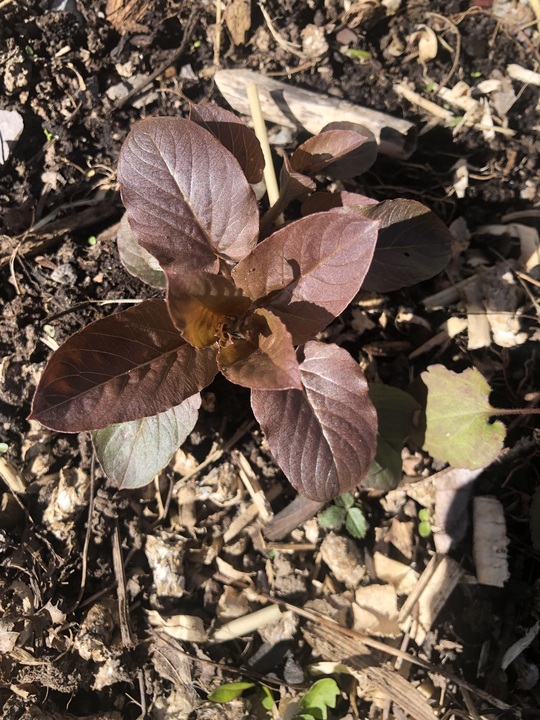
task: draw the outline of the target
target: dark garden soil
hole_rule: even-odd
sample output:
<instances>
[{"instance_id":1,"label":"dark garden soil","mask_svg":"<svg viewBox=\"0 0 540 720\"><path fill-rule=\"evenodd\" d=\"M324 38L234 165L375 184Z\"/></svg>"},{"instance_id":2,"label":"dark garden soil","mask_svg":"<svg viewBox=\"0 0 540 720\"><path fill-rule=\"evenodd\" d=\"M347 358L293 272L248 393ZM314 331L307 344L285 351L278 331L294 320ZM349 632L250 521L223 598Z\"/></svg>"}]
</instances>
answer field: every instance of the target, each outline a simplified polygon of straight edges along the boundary
<instances>
[{"instance_id":1,"label":"dark garden soil","mask_svg":"<svg viewBox=\"0 0 540 720\"><path fill-rule=\"evenodd\" d=\"M503 718L540 716L538 621L540 617L540 528L538 452L533 416L508 416L505 452L475 480L474 495L495 496L503 505L507 528L510 579L501 588L477 584L468 509L460 520L463 539L449 552L459 582L440 585L440 612L417 643L409 626L390 633L375 625L372 636L419 659L416 665L362 644L290 609L230 639L213 638L214 629L271 604L259 592L351 625L357 586L385 586L374 558L385 555L421 574L435 554L433 532L418 534L418 510L436 504L430 478L444 467L413 446L404 451L404 486L390 493L363 489L357 493L370 527L364 540L352 540L343 529L330 533L313 518L274 543L263 537L267 504L255 505L242 479L260 487L275 514L295 497L252 422L248 392L219 379L204 392L199 423L171 466L143 491L119 491L106 480L93 456L90 437L54 433L27 419L35 386L52 348L89 322L155 293L123 270L114 240L122 210L115 174L120 147L134 121L149 115L185 116L190 102L214 102L227 107L213 80L215 67L248 69L412 121L419 131L417 150L405 161L381 156L368 173L346 187L379 199L409 197L423 202L451 226L457 244L448 272L410 289L379 296L364 294L325 333L359 360L369 378L405 388L435 362L457 371L476 366L492 386L494 407L532 407L538 400L537 264L524 262L523 229L540 230L539 185L540 122L538 85L509 78L508 65L540 70L538 3L489 0L350 2L310 0L225 1L218 34L215 2L208 0L94 0L70 2L0 0L0 110L20 112L25 128L0 169L0 449L0 708L5 719L269 717L248 698L215 705L206 696L222 684L242 680L268 686L280 707L273 717L293 717L290 703L314 683L313 663L340 660L354 669L354 678L327 665L322 671L336 678L342 692L329 718ZM489 306L457 294L432 310L422 302L437 292L492 268L501 284L501 262L512 277L513 303L490 307L508 318L508 326L483 344L473 341L474 317L489 318ZM404 83L424 99L453 114L446 121L395 90ZM435 57L425 57L426 26L436 35ZM447 320L464 320L456 332L436 340ZM437 94L439 84L453 90L461 82L453 101ZM122 97L121 90L146 82L142 90ZM508 663L505 651L525 637ZM395 625L391 610L374 606ZM247 18L244 42L238 27Z\"/></svg>"}]
</instances>

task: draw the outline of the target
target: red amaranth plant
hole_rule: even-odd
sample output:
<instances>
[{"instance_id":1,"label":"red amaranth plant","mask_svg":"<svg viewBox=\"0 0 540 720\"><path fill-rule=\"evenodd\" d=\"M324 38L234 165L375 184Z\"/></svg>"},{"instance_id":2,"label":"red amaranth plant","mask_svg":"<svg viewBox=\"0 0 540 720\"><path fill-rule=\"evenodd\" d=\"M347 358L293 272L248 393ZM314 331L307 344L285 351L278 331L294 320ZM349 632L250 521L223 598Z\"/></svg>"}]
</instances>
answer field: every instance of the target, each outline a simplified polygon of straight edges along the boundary
<instances>
[{"instance_id":1,"label":"red amaranth plant","mask_svg":"<svg viewBox=\"0 0 540 720\"><path fill-rule=\"evenodd\" d=\"M95 448L106 473L123 488L143 486L164 466L195 426L201 390L210 384L218 371L234 383L251 389L251 405L275 458L294 487L307 497L324 502L356 487L367 474L377 448L377 416L359 365L343 348L314 339L354 298L362 286L385 293L439 273L449 259L450 235L442 222L420 203L401 199L379 203L354 193L317 193L316 176L351 177L364 171L375 159L376 145L354 125L331 126L284 158L278 203L259 221L259 209L251 184L261 180L265 160L254 134L232 114L211 105L193 106L190 119L152 118L135 124L121 151L118 175L129 226L124 222L118 239L121 256L129 270L157 287L166 285L166 297L148 300L126 311L96 321L72 336L51 356L36 390L31 417L52 429L68 432L92 431ZM303 201L302 217L274 229L274 223L294 199Z\"/></svg>"}]
</instances>

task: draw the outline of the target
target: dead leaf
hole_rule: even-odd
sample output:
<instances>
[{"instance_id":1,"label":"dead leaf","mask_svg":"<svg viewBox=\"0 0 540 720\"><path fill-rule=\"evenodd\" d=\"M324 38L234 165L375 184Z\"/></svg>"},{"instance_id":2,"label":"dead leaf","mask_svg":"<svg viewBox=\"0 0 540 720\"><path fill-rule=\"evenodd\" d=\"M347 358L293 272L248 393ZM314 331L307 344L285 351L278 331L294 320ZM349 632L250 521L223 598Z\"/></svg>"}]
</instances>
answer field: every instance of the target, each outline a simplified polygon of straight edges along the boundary
<instances>
[{"instance_id":1,"label":"dead leaf","mask_svg":"<svg viewBox=\"0 0 540 720\"><path fill-rule=\"evenodd\" d=\"M158 612L150 609L147 613L150 623L153 627L160 628L168 635L179 640L189 642L205 642L207 639L207 634L202 619L196 616L184 615L173 615L165 618Z\"/></svg>"},{"instance_id":2,"label":"dead leaf","mask_svg":"<svg viewBox=\"0 0 540 720\"><path fill-rule=\"evenodd\" d=\"M167 697L157 695L155 699L157 705L159 701L166 704L167 711L163 714L163 718L179 718L188 717L200 700L194 688L191 667L192 662L176 644L174 640L158 631L152 633L149 647L155 669L158 675L172 683L172 691Z\"/></svg>"},{"instance_id":3,"label":"dead leaf","mask_svg":"<svg viewBox=\"0 0 540 720\"><path fill-rule=\"evenodd\" d=\"M143 32L148 29L139 23L144 18L149 7L149 0L107 0L105 11L106 18L121 35L134 32Z\"/></svg>"},{"instance_id":4,"label":"dead leaf","mask_svg":"<svg viewBox=\"0 0 540 720\"><path fill-rule=\"evenodd\" d=\"M437 56L438 50L438 41L435 32L428 26L424 24L418 25L419 30L411 35L409 39L411 43L418 45L418 58L420 63L424 65L428 61L433 59Z\"/></svg>"},{"instance_id":5,"label":"dead leaf","mask_svg":"<svg viewBox=\"0 0 540 720\"><path fill-rule=\"evenodd\" d=\"M390 585L370 585L357 588L355 595L355 602L352 606L354 622L352 627L358 632L391 637L396 637L402 633L398 623L397 594L394 587Z\"/></svg>"},{"instance_id":6,"label":"dead leaf","mask_svg":"<svg viewBox=\"0 0 540 720\"><path fill-rule=\"evenodd\" d=\"M224 589L218 601L216 616L219 623L222 624L247 614L250 609L248 594L245 590L236 589L227 585Z\"/></svg>"},{"instance_id":7,"label":"dead leaf","mask_svg":"<svg viewBox=\"0 0 540 720\"><path fill-rule=\"evenodd\" d=\"M225 24L230 34L232 42L236 45L241 45L245 43L246 39L246 35L250 29L251 25L251 5L250 0L233 0L226 9L224 15Z\"/></svg>"},{"instance_id":8,"label":"dead leaf","mask_svg":"<svg viewBox=\"0 0 540 720\"><path fill-rule=\"evenodd\" d=\"M263 641L271 646L276 645L281 642L293 639L296 633L298 625L298 616L291 611L284 611L276 621L258 628L257 631Z\"/></svg>"}]
</instances>

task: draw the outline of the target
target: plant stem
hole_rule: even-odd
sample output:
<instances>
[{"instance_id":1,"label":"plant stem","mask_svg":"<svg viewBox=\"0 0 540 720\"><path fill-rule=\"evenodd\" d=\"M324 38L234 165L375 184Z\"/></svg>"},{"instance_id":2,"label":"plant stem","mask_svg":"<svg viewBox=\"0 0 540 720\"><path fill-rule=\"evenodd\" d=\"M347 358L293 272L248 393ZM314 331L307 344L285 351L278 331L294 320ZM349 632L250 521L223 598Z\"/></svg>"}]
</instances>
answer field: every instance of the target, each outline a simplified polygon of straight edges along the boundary
<instances>
[{"instance_id":1,"label":"plant stem","mask_svg":"<svg viewBox=\"0 0 540 720\"><path fill-rule=\"evenodd\" d=\"M253 83L247 86L247 96L249 101L250 109L253 121L255 134L261 145L265 161L265 166L263 172L270 206L273 206L277 201L279 197L279 190L271 153L266 127L261 108L258 91L256 84Z\"/></svg>"},{"instance_id":2,"label":"plant stem","mask_svg":"<svg viewBox=\"0 0 540 720\"><path fill-rule=\"evenodd\" d=\"M518 408L514 409L510 408L500 409L493 408L493 415L527 415L540 414L540 408Z\"/></svg>"}]
</instances>

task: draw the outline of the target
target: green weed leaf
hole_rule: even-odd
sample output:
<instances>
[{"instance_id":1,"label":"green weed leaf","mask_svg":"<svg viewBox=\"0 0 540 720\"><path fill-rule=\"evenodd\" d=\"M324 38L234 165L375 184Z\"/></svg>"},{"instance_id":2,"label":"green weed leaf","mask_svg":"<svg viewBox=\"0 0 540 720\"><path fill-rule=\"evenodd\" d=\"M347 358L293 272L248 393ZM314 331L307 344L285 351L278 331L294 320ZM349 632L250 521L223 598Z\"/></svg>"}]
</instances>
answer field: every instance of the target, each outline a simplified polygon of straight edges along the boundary
<instances>
[{"instance_id":1,"label":"green weed leaf","mask_svg":"<svg viewBox=\"0 0 540 720\"><path fill-rule=\"evenodd\" d=\"M402 479L402 464L401 453L405 440L411 435L415 428L415 414L419 412L420 406L412 396L397 388L378 383L369 385L369 395L377 411L378 423L377 452L367 477L363 482L363 486L385 490L396 488Z\"/></svg>"},{"instance_id":2,"label":"green weed leaf","mask_svg":"<svg viewBox=\"0 0 540 720\"><path fill-rule=\"evenodd\" d=\"M459 468L476 469L484 467L494 461L502 448L505 436L505 426L499 421L489 424L489 417L497 412L490 404L488 400L491 391L488 383L476 369L470 368L460 374L452 372L441 365L434 365L422 374L422 379L428 388L426 413L427 425L424 448L435 458Z\"/></svg>"},{"instance_id":3,"label":"green weed leaf","mask_svg":"<svg viewBox=\"0 0 540 720\"><path fill-rule=\"evenodd\" d=\"M344 493L335 499L335 504L339 506L347 509L353 507L355 503L355 497L350 493Z\"/></svg>"},{"instance_id":4,"label":"green weed leaf","mask_svg":"<svg viewBox=\"0 0 540 720\"><path fill-rule=\"evenodd\" d=\"M315 720L326 720L328 713L328 708L335 708L337 698L341 693L337 684L332 678L325 678L317 680L302 698L300 704L303 710L308 714L312 715Z\"/></svg>"},{"instance_id":5,"label":"green weed leaf","mask_svg":"<svg viewBox=\"0 0 540 720\"><path fill-rule=\"evenodd\" d=\"M274 699L268 687L264 685L260 685L260 700L261 704L266 710L270 711L274 708L275 704Z\"/></svg>"},{"instance_id":6,"label":"green weed leaf","mask_svg":"<svg viewBox=\"0 0 540 720\"><path fill-rule=\"evenodd\" d=\"M345 526L351 536L357 539L362 539L365 537L367 530L367 524L363 513L360 507L356 506L349 509L347 514Z\"/></svg>"},{"instance_id":7,"label":"green weed leaf","mask_svg":"<svg viewBox=\"0 0 540 720\"><path fill-rule=\"evenodd\" d=\"M334 530L339 530L343 525L347 515L347 511L345 508L332 505L322 511L319 516L319 525L324 528Z\"/></svg>"},{"instance_id":8,"label":"green weed leaf","mask_svg":"<svg viewBox=\"0 0 540 720\"><path fill-rule=\"evenodd\" d=\"M241 696L244 690L254 687L254 683L250 682L234 682L236 683L224 684L215 690L208 695L208 699L213 702L222 703L230 702Z\"/></svg>"}]
</instances>

